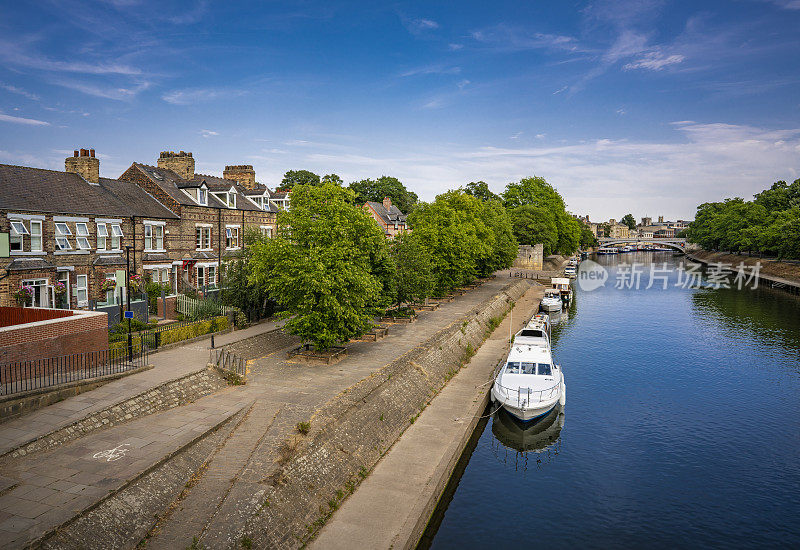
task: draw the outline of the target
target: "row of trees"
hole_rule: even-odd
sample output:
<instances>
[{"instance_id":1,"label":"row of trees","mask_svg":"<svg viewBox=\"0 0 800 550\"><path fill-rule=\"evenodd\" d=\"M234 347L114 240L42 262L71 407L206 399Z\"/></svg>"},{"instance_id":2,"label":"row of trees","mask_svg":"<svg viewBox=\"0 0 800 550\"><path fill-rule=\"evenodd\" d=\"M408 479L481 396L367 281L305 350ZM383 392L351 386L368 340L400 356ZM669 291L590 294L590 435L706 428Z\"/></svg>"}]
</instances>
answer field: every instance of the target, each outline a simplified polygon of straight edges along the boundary
<instances>
[{"instance_id":1,"label":"row of trees","mask_svg":"<svg viewBox=\"0 0 800 550\"><path fill-rule=\"evenodd\" d=\"M290 210L279 213L277 236L270 239L250 234L245 260L235 269L246 269L247 283L256 289L251 295L255 301L271 295L290 317L286 325L288 330L322 349L358 336L371 329L373 317L395 304L421 301L511 265L517 248L508 214L499 201L483 201L461 191L450 191L439 196L432 203L422 205L409 216L414 230L388 242L378 224L356 204L354 191L331 182L312 185L297 185L292 192ZM234 274L228 280L235 283L239 278Z\"/></svg>"},{"instance_id":2,"label":"row of trees","mask_svg":"<svg viewBox=\"0 0 800 550\"><path fill-rule=\"evenodd\" d=\"M688 239L708 250L723 250L737 252L759 253L777 256L779 259L788 258L800 258L800 178L791 184L781 181L776 182L769 188L755 195L753 201L746 201L741 198L726 199L721 202L704 203L698 207L696 217L687 230Z\"/></svg>"}]
</instances>

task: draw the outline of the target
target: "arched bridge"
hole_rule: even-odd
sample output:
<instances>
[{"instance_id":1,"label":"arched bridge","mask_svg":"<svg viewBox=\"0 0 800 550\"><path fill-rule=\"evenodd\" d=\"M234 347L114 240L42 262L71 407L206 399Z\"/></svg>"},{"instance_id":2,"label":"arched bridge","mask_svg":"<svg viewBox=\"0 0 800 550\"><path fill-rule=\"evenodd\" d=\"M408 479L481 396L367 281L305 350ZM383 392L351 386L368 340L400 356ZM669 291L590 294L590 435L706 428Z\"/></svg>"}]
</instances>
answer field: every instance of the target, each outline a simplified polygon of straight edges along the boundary
<instances>
[{"instance_id":1,"label":"arched bridge","mask_svg":"<svg viewBox=\"0 0 800 550\"><path fill-rule=\"evenodd\" d=\"M610 246L620 244L654 244L667 246L681 251L685 251L686 242L686 238L679 238L675 237L671 238L615 238L603 237L598 239L598 241L601 246Z\"/></svg>"}]
</instances>

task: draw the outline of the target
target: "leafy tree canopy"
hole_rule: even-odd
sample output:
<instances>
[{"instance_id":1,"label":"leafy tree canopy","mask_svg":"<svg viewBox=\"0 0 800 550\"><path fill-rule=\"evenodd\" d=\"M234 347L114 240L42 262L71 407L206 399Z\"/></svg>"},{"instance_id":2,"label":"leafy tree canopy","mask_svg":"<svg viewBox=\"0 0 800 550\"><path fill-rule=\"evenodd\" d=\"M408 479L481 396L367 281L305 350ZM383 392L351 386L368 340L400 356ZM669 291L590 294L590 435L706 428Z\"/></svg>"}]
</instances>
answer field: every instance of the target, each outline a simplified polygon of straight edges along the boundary
<instances>
[{"instance_id":1,"label":"leafy tree canopy","mask_svg":"<svg viewBox=\"0 0 800 550\"><path fill-rule=\"evenodd\" d=\"M629 213L622 217L620 221L620 223L627 226L630 230L634 230L636 227L636 223L635 219L632 214Z\"/></svg>"},{"instance_id":2,"label":"leafy tree canopy","mask_svg":"<svg viewBox=\"0 0 800 550\"><path fill-rule=\"evenodd\" d=\"M321 180L322 183L333 183L340 186L343 186L344 182L337 174L327 174L322 177Z\"/></svg>"},{"instance_id":3,"label":"leafy tree canopy","mask_svg":"<svg viewBox=\"0 0 800 550\"><path fill-rule=\"evenodd\" d=\"M403 232L394 239L390 246L396 269L395 273L396 303L419 303L432 296L436 284L436 280L433 268L433 259L431 253L425 245L422 238L416 233Z\"/></svg>"},{"instance_id":4,"label":"leafy tree canopy","mask_svg":"<svg viewBox=\"0 0 800 550\"><path fill-rule=\"evenodd\" d=\"M281 188L286 189L290 189L297 185L320 185L320 176L307 170L290 170L285 173L281 183Z\"/></svg>"},{"instance_id":5,"label":"leafy tree canopy","mask_svg":"<svg viewBox=\"0 0 800 550\"><path fill-rule=\"evenodd\" d=\"M487 183L481 181L476 182L470 182L465 187L465 192L484 201L495 200L500 200L500 196L490 191Z\"/></svg>"},{"instance_id":6,"label":"leafy tree canopy","mask_svg":"<svg viewBox=\"0 0 800 550\"><path fill-rule=\"evenodd\" d=\"M358 204L362 204L368 201L378 202L382 202L385 197L389 197L394 205L395 205L404 213L408 214L414 209L418 202L418 197L416 193L407 190L403 183L396 178L387 176L382 176L376 180L366 179L351 183L349 187L355 194L355 200Z\"/></svg>"},{"instance_id":7,"label":"leafy tree canopy","mask_svg":"<svg viewBox=\"0 0 800 550\"><path fill-rule=\"evenodd\" d=\"M318 186L302 185L292 192L289 210L279 213L277 237L260 241L251 245L253 266L250 281L263 288L286 309L285 316L290 317L286 324L286 330L314 344L317 349L326 349L335 344L359 336L371 328L373 318L384 298L381 272L386 265L373 265L389 257L386 240L378 225L354 201L352 192L333 183L325 183Z\"/></svg>"}]
</instances>

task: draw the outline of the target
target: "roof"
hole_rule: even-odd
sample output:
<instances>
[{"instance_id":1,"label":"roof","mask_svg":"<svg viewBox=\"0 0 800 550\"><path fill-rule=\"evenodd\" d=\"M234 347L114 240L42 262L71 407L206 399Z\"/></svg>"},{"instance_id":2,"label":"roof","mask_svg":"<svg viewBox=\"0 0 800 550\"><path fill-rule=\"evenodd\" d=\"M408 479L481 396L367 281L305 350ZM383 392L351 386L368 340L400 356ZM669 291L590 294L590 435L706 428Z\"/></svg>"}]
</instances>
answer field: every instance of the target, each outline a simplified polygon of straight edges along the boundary
<instances>
[{"instance_id":1,"label":"roof","mask_svg":"<svg viewBox=\"0 0 800 550\"><path fill-rule=\"evenodd\" d=\"M120 255L100 255L94 260L93 265L107 266L116 265L125 265L127 260Z\"/></svg>"},{"instance_id":2,"label":"roof","mask_svg":"<svg viewBox=\"0 0 800 550\"><path fill-rule=\"evenodd\" d=\"M204 183L210 192L227 192L232 186L240 194L246 196L260 193L251 193L242 185L233 180L202 174L196 174L192 180L185 180L171 170L139 163L133 164L146 176L180 204L188 206L201 206L185 193L183 189L200 188ZM277 212L270 205L267 210L263 210L248 200L236 200L236 210L257 211L266 211ZM229 208L226 204L209 192L208 199L208 207L217 208ZM262 192L267 188L262 185Z\"/></svg>"},{"instance_id":3,"label":"roof","mask_svg":"<svg viewBox=\"0 0 800 550\"><path fill-rule=\"evenodd\" d=\"M175 214L138 186L129 182L100 177L99 184L91 184L75 173L19 166L0 164L0 208L5 210L90 215L116 215L126 217L134 216L152 218L178 218Z\"/></svg>"},{"instance_id":4,"label":"roof","mask_svg":"<svg viewBox=\"0 0 800 550\"><path fill-rule=\"evenodd\" d=\"M14 258L5 268L10 271L21 270L51 269L55 268L55 266L46 260L39 258Z\"/></svg>"},{"instance_id":5,"label":"roof","mask_svg":"<svg viewBox=\"0 0 800 550\"><path fill-rule=\"evenodd\" d=\"M392 225L399 223L406 223L406 215L401 212L398 207L392 204L388 211L383 204L378 202L368 201L367 204L375 211L385 224Z\"/></svg>"}]
</instances>

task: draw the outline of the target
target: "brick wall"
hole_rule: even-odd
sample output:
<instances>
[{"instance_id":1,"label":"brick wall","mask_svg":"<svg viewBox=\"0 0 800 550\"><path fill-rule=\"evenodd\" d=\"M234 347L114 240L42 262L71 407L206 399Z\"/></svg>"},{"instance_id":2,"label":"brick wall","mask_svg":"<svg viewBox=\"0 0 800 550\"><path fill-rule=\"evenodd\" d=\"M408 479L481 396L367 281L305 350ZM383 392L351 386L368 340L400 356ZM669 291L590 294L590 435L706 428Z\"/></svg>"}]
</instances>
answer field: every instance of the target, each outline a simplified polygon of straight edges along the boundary
<instances>
[{"instance_id":1,"label":"brick wall","mask_svg":"<svg viewBox=\"0 0 800 550\"><path fill-rule=\"evenodd\" d=\"M166 318L172 320L177 319L177 296L168 296L165 298L166 302ZM159 320L164 318L164 301L159 297L157 301L158 308L157 315Z\"/></svg>"},{"instance_id":2,"label":"brick wall","mask_svg":"<svg viewBox=\"0 0 800 550\"><path fill-rule=\"evenodd\" d=\"M108 327L106 314L95 312L75 312L72 316L68 317L0 328L0 364L18 361L27 361L80 353L108 350ZM3 373L5 382L8 373Z\"/></svg>"}]
</instances>

